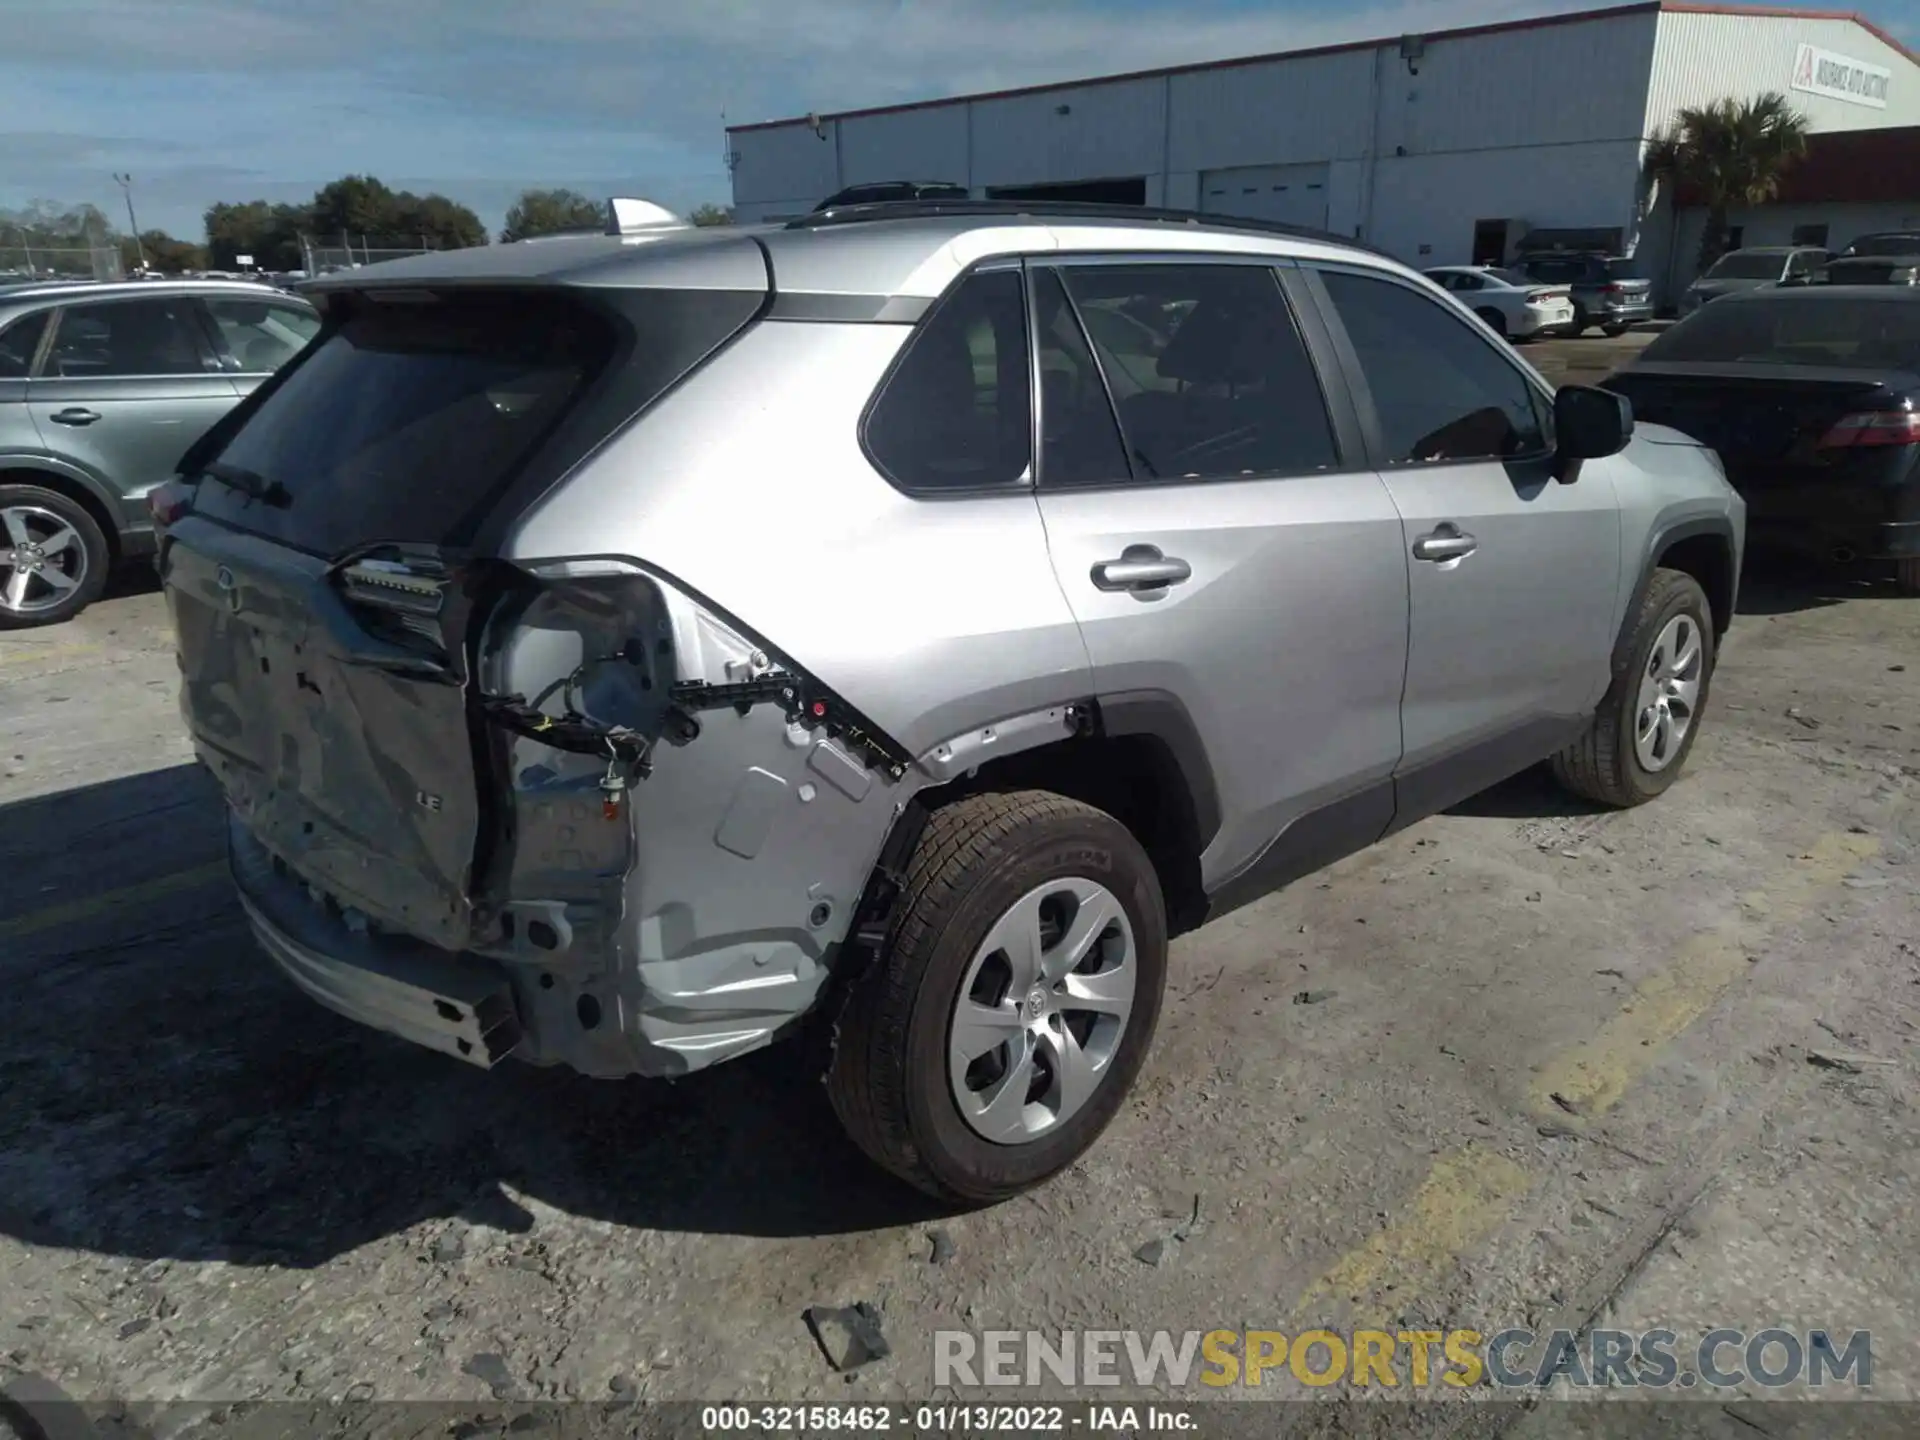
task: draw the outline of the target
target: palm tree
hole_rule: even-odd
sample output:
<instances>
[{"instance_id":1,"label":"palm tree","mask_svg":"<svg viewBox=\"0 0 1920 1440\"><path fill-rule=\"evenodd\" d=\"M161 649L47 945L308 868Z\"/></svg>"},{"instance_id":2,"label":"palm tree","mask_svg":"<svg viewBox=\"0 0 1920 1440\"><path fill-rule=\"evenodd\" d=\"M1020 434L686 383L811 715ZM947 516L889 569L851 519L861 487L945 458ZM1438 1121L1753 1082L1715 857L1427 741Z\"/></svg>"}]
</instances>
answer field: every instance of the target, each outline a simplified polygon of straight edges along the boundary
<instances>
[{"instance_id":1,"label":"palm tree","mask_svg":"<svg viewBox=\"0 0 1920 1440\"><path fill-rule=\"evenodd\" d=\"M1701 107L1681 108L1672 123L1649 140L1642 165L1649 177L1669 184L1676 192L1683 187L1699 193L1708 209L1700 245L1699 268L1703 273L1724 253L1729 209L1763 203L1776 197L1782 177L1805 153L1809 131L1807 121L1781 93L1767 92L1740 102L1728 97Z\"/></svg>"}]
</instances>

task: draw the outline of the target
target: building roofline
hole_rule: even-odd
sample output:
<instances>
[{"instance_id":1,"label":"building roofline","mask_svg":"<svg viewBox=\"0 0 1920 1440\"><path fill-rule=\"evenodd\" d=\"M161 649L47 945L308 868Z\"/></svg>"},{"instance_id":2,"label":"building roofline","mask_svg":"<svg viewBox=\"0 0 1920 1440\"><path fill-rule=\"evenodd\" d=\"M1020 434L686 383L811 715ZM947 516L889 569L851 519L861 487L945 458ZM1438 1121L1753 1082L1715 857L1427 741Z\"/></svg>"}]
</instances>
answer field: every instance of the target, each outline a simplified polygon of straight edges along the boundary
<instances>
[{"instance_id":1,"label":"building roofline","mask_svg":"<svg viewBox=\"0 0 1920 1440\"><path fill-rule=\"evenodd\" d=\"M1245 67L1272 62L1370 50L1398 43L1402 36L1392 35L1326 45L1160 67L824 113L816 117L824 124L964 104ZM1672 13L1845 21L1856 24L1913 63L1920 64L1920 57L1875 23L1856 12L1831 9L1782 8L1742 3L1710 3L1706 0L1633 0L1599 8L1423 32L1429 42L1555 27L1638 14ZM729 135L805 125L811 117L791 117L726 126Z\"/></svg>"}]
</instances>

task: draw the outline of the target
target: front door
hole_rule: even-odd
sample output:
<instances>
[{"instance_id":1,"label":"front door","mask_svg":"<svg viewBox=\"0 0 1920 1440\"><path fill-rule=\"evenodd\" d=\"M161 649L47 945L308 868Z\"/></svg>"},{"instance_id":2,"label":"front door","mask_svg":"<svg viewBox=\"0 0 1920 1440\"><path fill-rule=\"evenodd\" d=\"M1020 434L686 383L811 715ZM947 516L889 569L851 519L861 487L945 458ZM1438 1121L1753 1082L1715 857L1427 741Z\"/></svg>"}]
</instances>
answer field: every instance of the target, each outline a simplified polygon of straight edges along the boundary
<instances>
[{"instance_id":1,"label":"front door","mask_svg":"<svg viewBox=\"0 0 1920 1440\"><path fill-rule=\"evenodd\" d=\"M1043 380L1039 500L1057 576L1083 632L1101 698L1154 696L1185 708L1214 771L1221 815L1202 857L1202 884L1241 900L1379 837L1391 815L1391 774L1400 754L1399 700L1405 666L1407 582L1397 511L1349 433L1343 447L1276 270L1252 263L1196 263L1191 256L1163 263L1067 261L1030 270Z\"/></svg>"},{"instance_id":2,"label":"front door","mask_svg":"<svg viewBox=\"0 0 1920 1440\"><path fill-rule=\"evenodd\" d=\"M1329 267L1318 272L1333 322L1343 329L1361 373L1356 397L1403 527L1411 610L1398 819L1403 822L1453 803L1551 753L1584 721L1607 688L1620 563L1620 523L1610 461L1584 465L1570 484L1552 475L1551 402L1545 389L1500 342L1489 340L1429 296L1392 278Z\"/></svg>"},{"instance_id":3,"label":"front door","mask_svg":"<svg viewBox=\"0 0 1920 1440\"><path fill-rule=\"evenodd\" d=\"M128 528L146 525L145 494L171 477L186 449L237 402L238 391L219 371L190 296L141 297L68 305L58 313L51 345L28 389L33 416L46 446L90 471L121 499Z\"/></svg>"}]
</instances>

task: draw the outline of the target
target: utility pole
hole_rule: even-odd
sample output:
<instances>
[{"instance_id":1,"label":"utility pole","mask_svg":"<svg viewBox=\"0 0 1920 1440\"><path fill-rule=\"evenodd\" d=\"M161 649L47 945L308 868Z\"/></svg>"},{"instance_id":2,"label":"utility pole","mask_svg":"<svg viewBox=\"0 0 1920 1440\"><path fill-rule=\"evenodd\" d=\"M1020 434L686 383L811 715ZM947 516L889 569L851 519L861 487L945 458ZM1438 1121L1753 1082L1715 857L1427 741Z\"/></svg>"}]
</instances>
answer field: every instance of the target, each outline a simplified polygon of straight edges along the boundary
<instances>
[{"instance_id":1,"label":"utility pole","mask_svg":"<svg viewBox=\"0 0 1920 1440\"><path fill-rule=\"evenodd\" d=\"M132 177L126 173L116 173L113 177L122 189L129 218L130 229L136 244L136 251L140 268L143 272L148 267L131 197Z\"/></svg>"}]
</instances>

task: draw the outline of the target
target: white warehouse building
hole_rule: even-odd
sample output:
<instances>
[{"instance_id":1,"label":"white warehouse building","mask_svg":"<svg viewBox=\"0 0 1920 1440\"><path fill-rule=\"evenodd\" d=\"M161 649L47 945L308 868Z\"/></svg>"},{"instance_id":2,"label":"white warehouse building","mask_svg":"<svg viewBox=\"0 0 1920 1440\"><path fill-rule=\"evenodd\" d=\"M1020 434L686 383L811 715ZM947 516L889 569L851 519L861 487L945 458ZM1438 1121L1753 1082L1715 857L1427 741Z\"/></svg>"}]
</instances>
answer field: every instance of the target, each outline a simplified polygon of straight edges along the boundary
<instances>
[{"instance_id":1,"label":"white warehouse building","mask_svg":"<svg viewBox=\"0 0 1920 1440\"><path fill-rule=\"evenodd\" d=\"M1677 252L1672 200L1641 182L1644 143L1682 107L1773 90L1786 94L1817 133L1920 126L1920 59L1867 19L1848 13L1647 0L1579 13L728 128L735 214L743 222L795 217L847 185L896 180L957 182L981 198L1106 200L1284 221L1365 239L1416 265L1504 262L1529 234L1532 248L1557 243L1630 256L1662 293L1691 279L1691 263ZM1899 196L1909 217L1920 205L1920 164ZM1853 223L1875 229L1876 213L1860 212ZM1896 202L1886 228L1904 223Z\"/></svg>"}]
</instances>

